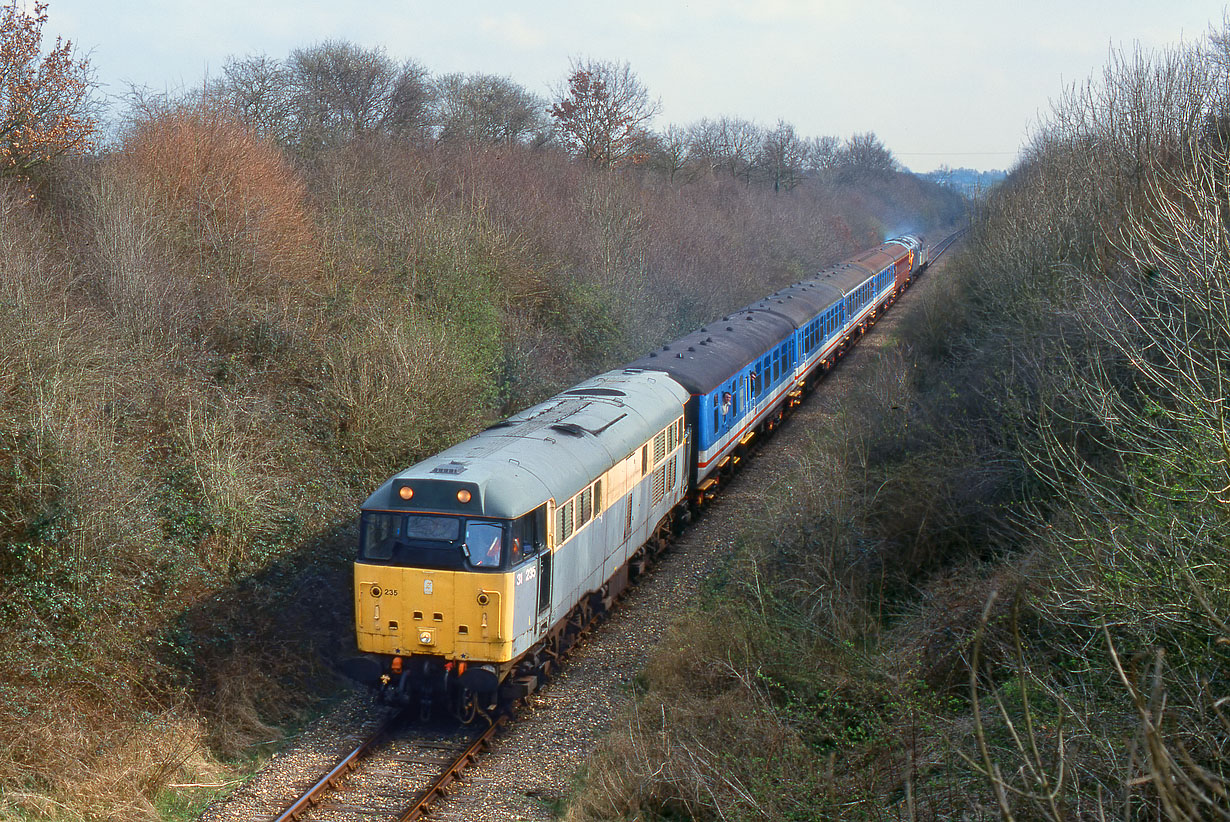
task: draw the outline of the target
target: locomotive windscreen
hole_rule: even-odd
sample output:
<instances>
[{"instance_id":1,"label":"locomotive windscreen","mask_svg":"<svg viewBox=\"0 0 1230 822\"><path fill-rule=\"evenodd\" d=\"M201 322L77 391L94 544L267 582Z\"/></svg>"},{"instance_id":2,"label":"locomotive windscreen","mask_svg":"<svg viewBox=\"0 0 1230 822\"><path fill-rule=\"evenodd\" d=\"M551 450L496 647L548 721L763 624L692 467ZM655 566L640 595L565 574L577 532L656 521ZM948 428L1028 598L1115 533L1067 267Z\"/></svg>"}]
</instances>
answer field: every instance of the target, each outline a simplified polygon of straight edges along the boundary
<instances>
[{"instance_id":1,"label":"locomotive windscreen","mask_svg":"<svg viewBox=\"0 0 1230 822\"><path fill-rule=\"evenodd\" d=\"M361 519L360 560L434 570L493 570L499 568L507 538L507 524L489 520L471 519L440 515L406 514L390 512L364 512Z\"/></svg>"}]
</instances>

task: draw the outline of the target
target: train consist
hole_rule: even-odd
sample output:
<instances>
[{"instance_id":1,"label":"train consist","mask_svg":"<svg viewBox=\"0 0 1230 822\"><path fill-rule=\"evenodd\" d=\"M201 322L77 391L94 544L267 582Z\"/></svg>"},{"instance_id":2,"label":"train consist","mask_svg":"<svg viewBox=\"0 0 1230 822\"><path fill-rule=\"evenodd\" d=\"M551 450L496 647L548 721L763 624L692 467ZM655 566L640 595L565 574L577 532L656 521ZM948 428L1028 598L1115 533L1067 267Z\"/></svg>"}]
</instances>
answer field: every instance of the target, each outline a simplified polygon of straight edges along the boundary
<instances>
[{"instance_id":1,"label":"train consist","mask_svg":"<svg viewBox=\"0 0 1230 822\"><path fill-rule=\"evenodd\" d=\"M419 704L424 712L444 706L466 721L496 704L529 693L594 614L603 611L664 545L671 530L688 521L737 467L755 436L772 429L928 262L922 238L904 235L783 289L620 368L592 378L390 478L367 499L361 510L359 556L353 568L357 644L363 655L349 662L350 675L375 687L387 701Z\"/></svg>"}]
</instances>

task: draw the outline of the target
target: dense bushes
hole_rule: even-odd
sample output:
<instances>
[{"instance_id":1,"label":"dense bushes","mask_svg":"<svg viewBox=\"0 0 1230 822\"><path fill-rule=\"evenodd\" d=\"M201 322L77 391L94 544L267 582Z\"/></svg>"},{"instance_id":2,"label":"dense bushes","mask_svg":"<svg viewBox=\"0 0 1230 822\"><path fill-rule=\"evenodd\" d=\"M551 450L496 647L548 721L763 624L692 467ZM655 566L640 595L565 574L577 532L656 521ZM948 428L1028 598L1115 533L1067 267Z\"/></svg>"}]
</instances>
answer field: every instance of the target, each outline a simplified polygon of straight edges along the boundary
<instances>
[{"instance_id":1,"label":"dense bushes","mask_svg":"<svg viewBox=\"0 0 1230 822\"><path fill-rule=\"evenodd\" d=\"M572 810L572 817L810 818L1207 819L1230 813L1230 550L1226 524L1227 448L1224 367L1230 322L1226 301L1230 159L1221 136L1225 107L1225 54L1187 47L1169 53L1116 55L1103 77L1062 97L1021 163L977 215L964 247L902 329L896 352L817 439L808 463L785 483L800 490L772 527L749 526L742 556L645 674L649 690L607 747ZM707 707L664 674L684 659L692 676L717 676ZM718 630L708 613L717 607L741 631ZM786 776L766 789L765 774ZM638 719L658 711L652 729ZM707 646L690 637L723 637Z\"/></svg>"}]
</instances>

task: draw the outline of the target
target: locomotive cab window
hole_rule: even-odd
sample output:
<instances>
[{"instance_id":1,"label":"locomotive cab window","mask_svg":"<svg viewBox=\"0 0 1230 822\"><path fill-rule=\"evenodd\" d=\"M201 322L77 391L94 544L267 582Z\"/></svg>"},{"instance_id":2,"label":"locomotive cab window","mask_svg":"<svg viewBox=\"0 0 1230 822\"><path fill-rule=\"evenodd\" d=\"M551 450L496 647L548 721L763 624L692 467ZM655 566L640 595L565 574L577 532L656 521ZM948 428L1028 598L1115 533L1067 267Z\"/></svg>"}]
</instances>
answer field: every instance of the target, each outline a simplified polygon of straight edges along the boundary
<instances>
[{"instance_id":1,"label":"locomotive cab window","mask_svg":"<svg viewBox=\"0 0 1230 822\"><path fill-rule=\"evenodd\" d=\"M363 512L360 523L360 560L369 562L434 570L497 569L502 563L508 525L499 521L439 515Z\"/></svg>"},{"instance_id":2,"label":"locomotive cab window","mask_svg":"<svg viewBox=\"0 0 1230 822\"><path fill-rule=\"evenodd\" d=\"M499 568L501 561L505 532L505 527L493 522L471 521L467 523L463 548L471 565L477 568Z\"/></svg>"}]
</instances>

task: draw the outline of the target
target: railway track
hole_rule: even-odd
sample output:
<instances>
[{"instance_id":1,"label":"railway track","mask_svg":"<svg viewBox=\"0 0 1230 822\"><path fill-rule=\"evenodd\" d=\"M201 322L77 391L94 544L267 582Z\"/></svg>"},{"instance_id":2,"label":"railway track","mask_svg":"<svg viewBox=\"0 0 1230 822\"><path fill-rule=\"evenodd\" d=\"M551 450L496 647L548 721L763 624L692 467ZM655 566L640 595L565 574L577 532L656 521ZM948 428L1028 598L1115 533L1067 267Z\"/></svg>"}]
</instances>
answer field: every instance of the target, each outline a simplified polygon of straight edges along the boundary
<instances>
[{"instance_id":1,"label":"railway track","mask_svg":"<svg viewBox=\"0 0 1230 822\"><path fill-rule=\"evenodd\" d=\"M455 723L415 724L410 718L413 712L408 710L390 714L375 729L332 765L328 771L296 796L272 821L279 822L373 822L378 819L411 822L426 817L432 804L446 794L450 786L490 748L497 735L514 716L515 706L491 716L488 724L477 731ZM601 622L604 614L594 614L574 635L563 651L563 656Z\"/></svg>"},{"instance_id":2,"label":"railway track","mask_svg":"<svg viewBox=\"0 0 1230 822\"><path fill-rule=\"evenodd\" d=\"M297 796L278 812L261 817L278 822L371 822L375 820L417 820L426 816L432 804L439 800L467 768L477 761L514 717L512 712L497 714L487 726L476 732L455 724L414 724L404 712L388 715L379 725L332 764L324 774L298 791ZM930 248L928 265L935 262L965 233L963 229L945 238ZM589 621L572 642L582 639L600 620L600 614Z\"/></svg>"},{"instance_id":3,"label":"railway track","mask_svg":"<svg viewBox=\"0 0 1230 822\"><path fill-rule=\"evenodd\" d=\"M487 726L476 731L451 724L411 725L404 712L389 716L377 729L336 762L327 773L304 790L274 818L274 822L325 820L332 822L372 822L377 819L410 822L423 818L433 802L442 796L463 771L487 750L508 718L507 714L498 716Z\"/></svg>"},{"instance_id":4,"label":"railway track","mask_svg":"<svg viewBox=\"0 0 1230 822\"><path fill-rule=\"evenodd\" d=\"M928 258L928 266L943 254L950 249L955 242L967 233L968 228L962 228L946 237L930 248Z\"/></svg>"}]
</instances>

